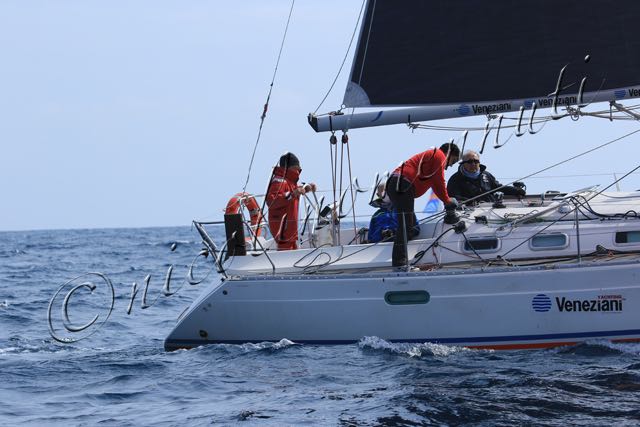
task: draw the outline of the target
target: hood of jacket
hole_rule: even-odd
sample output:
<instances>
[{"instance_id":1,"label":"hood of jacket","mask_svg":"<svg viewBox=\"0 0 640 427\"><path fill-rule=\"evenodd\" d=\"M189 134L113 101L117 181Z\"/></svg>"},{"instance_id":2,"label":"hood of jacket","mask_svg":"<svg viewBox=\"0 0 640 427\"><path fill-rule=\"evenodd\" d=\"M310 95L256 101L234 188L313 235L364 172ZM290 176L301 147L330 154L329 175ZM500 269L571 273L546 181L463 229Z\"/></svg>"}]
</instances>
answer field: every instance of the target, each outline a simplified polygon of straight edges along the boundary
<instances>
[{"instance_id":1,"label":"hood of jacket","mask_svg":"<svg viewBox=\"0 0 640 427\"><path fill-rule=\"evenodd\" d=\"M297 184L299 179L301 170L290 168L285 169L279 166L274 169L273 175L276 177L284 178L292 183Z\"/></svg>"}]
</instances>

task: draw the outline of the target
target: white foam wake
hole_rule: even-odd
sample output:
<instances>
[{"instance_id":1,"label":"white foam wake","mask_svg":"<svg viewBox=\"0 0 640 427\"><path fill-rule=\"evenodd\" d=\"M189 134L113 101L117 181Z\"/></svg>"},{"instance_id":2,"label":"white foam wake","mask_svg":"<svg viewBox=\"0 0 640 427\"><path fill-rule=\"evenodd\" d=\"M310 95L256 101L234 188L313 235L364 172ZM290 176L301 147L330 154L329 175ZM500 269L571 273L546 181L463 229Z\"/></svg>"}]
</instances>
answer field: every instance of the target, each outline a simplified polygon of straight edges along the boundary
<instances>
[{"instance_id":1,"label":"white foam wake","mask_svg":"<svg viewBox=\"0 0 640 427\"><path fill-rule=\"evenodd\" d=\"M465 351L472 351L466 348L433 343L393 343L374 336L368 336L360 340L358 344L360 348L369 348L377 350L383 350L398 354L403 354L411 357L432 356L445 357L457 353Z\"/></svg>"}]
</instances>

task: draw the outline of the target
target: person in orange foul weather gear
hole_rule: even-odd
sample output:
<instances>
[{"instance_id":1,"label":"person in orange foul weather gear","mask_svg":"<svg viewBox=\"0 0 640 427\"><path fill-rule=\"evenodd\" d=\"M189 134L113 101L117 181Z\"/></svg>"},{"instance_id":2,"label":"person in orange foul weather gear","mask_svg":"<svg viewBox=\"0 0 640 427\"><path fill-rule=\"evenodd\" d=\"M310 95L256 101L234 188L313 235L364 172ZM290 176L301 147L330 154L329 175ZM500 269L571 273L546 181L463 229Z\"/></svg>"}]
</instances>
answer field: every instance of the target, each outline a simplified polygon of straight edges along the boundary
<instances>
[{"instance_id":1,"label":"person in orange foul weather gear","mask_svg":"<svg viewBox=\"0 0 640 427\"><path fill-rule=\"evenodd\" d=\"M316 192L316 185L312 183L298 185L301 170L299 159L292 153L286 153L280 157L278 165L274 169L267 194L268 222L271 233L276 241L278 250L290 250L297 249L298 233L298 212L299 198L307 192Z\"/></svg>"},{"instance_id":2,"label":"person in orange foul weather gear","mask_svg":"<svg viewBox=\"0 0 640 427\"><path fill-rule=\"evenodd\" d=\"M455 209L457 201L449 197L447 191L444 170L458 161L461 152L455 143L447 143L438 148L433 148L415 155L401 164L392 174L387 181L386 191L398 216L398 229L395 235L392 256L392 266L399 267L407 264L407 251L406 242L416 236L411 234L414 229L414 200L425 194L428 189L432 188L434 193L445 205L445 209Z\"/></svg>"}]
</instances>

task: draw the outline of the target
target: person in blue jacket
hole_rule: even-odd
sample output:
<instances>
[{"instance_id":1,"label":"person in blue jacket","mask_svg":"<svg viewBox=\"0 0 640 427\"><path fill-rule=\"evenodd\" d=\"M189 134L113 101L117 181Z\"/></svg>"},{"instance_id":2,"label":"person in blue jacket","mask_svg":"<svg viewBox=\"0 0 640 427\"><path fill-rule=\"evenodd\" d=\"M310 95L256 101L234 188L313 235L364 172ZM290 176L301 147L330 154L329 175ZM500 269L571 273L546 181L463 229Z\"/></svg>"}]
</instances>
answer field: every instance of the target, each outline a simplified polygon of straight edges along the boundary
<instances>
[{"instance_id":1,"label":"person in blue jacket","mask_svg":"<svg viewBox=\"0 0 640 427\"><path fill-rule=\"evenodd\" d=\"M376 192L378 198L372 201L370 205L378 209L372 216L370 221L368 234L367 238L370 243L374 243L382 241L393 241L396 231L398 227L397 214L393 209L391 201L386 193L385 189L386 183L383 182L378 185ZM414 222L415 226L413 229L410 237L416 237L419 233L419 226L414 213Z\"/></svg>"}]
</instances>

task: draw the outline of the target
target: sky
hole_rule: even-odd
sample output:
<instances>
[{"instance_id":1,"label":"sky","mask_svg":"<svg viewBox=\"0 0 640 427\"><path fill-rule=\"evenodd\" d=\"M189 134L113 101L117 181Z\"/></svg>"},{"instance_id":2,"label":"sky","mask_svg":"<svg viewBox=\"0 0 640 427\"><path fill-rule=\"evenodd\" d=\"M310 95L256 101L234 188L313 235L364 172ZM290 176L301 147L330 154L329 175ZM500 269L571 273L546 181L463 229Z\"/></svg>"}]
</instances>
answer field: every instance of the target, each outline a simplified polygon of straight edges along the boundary
<instances>
[{"instance_id":1,"label":"sky","mask_svg":"<svg viewBox=\"0 0 640 427\"><path fill-rule=\"evenodd\" d=\"M189 225L192 220L221 220L227 200L244 186L260 120L291 3L285 0L226 2L209 0L169 1L164 0L106 1L76 0L45 1L3 0L0 4L0 146L2 150L0 170L0 230L170 226ZM339 70L360 11L361 0L296 1L247 191L260 195L265 191L272 167L282 153L292 151L301 159L304 180L316 182L320 190L331 190L328 134L313 132L305 117L317 108ZM513 139L500 149L487 148L482 158L493 174L507 182L639 128L639 123L582 118L577 121L565 119L549 123L540 133ZM412 131L404 125L350 131L352 172L362 186L372 186L375 174L390 170L414 154L461 136L461 131ZM618 177L637 165L639 136L632 137L526 181L529 194L550 189L567 191L595 184L608 185L617 171ZM346 65L320 112L337 110L341 103L353 56L350 52ZM484 126L484 116L429 123L470 128ZM360 196L356 205L359 215L372 214L367 195ZM639 174L619 184L622 190L640 189ZM466 146L478 150L483 134L471 131ZM602 103L593 109L607 109Z\"/></svg>"}]
</instances>

